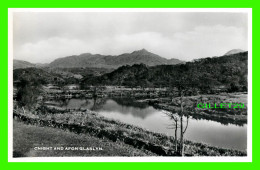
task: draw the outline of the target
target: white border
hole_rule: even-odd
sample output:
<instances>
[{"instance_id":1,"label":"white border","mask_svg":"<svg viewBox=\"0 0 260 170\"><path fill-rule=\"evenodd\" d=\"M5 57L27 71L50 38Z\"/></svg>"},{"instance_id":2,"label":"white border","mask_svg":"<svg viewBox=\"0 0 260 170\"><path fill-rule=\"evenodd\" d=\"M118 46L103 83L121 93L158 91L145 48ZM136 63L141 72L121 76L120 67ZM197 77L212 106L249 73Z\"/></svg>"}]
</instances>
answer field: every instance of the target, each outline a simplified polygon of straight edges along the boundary
<instances>
[{"instance_id":1,"label":"white border","mask_svg":"<svg viewBox=\"0 0 260 170\"><path fill-rule=\"evenodd\" d=\"M9 8L8 11L8 162L252 162L252 9L250 8ZM247 157L37 157L15 158L12 157L13 147L13 92L13 23L13 12L223 12L244 13L248 13L248 113L247 136Z\"/></svg>"}]
</instances>

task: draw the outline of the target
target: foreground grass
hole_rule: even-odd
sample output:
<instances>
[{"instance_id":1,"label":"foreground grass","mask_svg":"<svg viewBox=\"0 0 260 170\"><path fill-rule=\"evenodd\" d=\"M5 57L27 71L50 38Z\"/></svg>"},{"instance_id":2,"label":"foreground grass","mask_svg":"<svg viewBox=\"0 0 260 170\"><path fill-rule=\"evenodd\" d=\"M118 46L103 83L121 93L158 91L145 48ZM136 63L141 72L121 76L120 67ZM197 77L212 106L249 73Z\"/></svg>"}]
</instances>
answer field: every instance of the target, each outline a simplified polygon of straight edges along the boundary
<instances>
[{"instance_id":1,"label":"foreground grass","mask_svg":"<svg viewBox=\"0 0 260 170\"><path fill-rule=\"evenodd\" d=\"M42 126L50 126L60 128L66 130L68 129L77 133L87 133L95 137L103 139L108 139L112 142L122 142L126 143L129 148L129 144L130 145L143 151L150 151L159 155L170 156L175 156L173 148L175 148L174 143L174 139L173 137L162 134L151 132L141 128L120 122L120 121L111 120L99 115L96 113L88 110L84 112L66 112L58 113L58 111L51 114L41 114L39 111L36 115L29 112L24 113L19 110L15 112L26 117L25 119L21 118L28 123L35 124ZM226 149L210 146L206 144L192 142L190 141L185 141L185 155L194 156L245 156L246 152L239 151L230 149ZM39 131L39 136L41 133ZM26 119L29 118L30 120Z\"/></svg>"},{"instance_id":2,"label":"foreground grass","mask_svg":"<svg viewBox=\"0 0 260 170\"><path fill-rule=\"evenodd\" d=\"M69 132L54 128L48 127L39 127L32 125L27 125L22 122L14 121L13 132L13 139L14 151L13 153L14 157L49 157L80 156L85 156L83 157L92 156L150 156L155 155L150 152L146 151L146 152L132 147L121 142L112 142L108 140L104 139L100 139L86 134L76 134L72 132ZM76 151L70 150L34 150L35 147L75 147L96 148L94 147L102 148L102 150L80 150Z\"/></svg>"}]
</instances>

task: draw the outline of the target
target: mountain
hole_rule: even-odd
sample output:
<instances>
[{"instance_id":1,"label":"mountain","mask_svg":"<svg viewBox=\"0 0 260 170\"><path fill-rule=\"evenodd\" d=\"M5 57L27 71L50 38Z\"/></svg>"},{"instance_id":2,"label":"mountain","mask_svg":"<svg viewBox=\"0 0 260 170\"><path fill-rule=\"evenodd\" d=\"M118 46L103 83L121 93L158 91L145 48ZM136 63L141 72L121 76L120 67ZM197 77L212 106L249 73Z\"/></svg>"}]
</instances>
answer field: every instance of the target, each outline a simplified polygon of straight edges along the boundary
<instances>
[{"instance_id":1,"label":"mountain","mask_svg":"<svg viewBox=\"0 0 260 170\"><path fill-rule=\"evenodd\" d=\"M14 58L13 63L13 69L24 68L32 67L36 67L36 65L26 61L20 60L15 60Z\"/></svg>"},{"instance_id":2,"label":"mountain","mask_svg":"<svg viewBox=\"0 0 260 170\"><path fill-rule=\"evenodd\" d=\"M239 53L244 52L246 51L239 49L233 49L224 54L225 55L230 55Z\"/></svg>"},{"instance_id":3,"label":"mountain","mask_svg":"<svg viewBox=\"0 0 260 170\"><path fill-rule=\"evenodd\" d=\"M220 87L226 89L231 89L230 91L247 91L247 80L248 70L247 66L248 58L248 52L244 52L228 56L224 56L218 57L197 59L192 62L187 62L182 64L174 65L166 65L148 66L144 64L135 64L131 66L127 65L121 67L109 73L104 74L100 76L91 77L87 78L82 81L82 87L86 87L90 85L120 85L132 87L138 87L136 86L147 87L168 87L174 84L178 84L182 86L192 86L191 92L195 91L194 88L196 88L205 93L209 90Z\"/></svg>"},{"instance_id":4,"label":"mountain","mask_svg":"<svg viewBox=\"0 0 260 170\"><path fill-rule=\"evenodd\" d=\"M141 50L135 51L131 53L126 53L119 55L115 56L109 55L105 55L86 53L78 55L75 55L57 59L50 63L49 66L51 67L70 68L81 67L112 68L117 68L121 66L126 65L141 64L141 63L145 64L149 66L162 65L166 64L167 65L172 65L176 64L183 63L183 61L176 59L168 59L161 57L160 56L147 51L148 50L143 49Z\"/></svg>"}]
</instances>

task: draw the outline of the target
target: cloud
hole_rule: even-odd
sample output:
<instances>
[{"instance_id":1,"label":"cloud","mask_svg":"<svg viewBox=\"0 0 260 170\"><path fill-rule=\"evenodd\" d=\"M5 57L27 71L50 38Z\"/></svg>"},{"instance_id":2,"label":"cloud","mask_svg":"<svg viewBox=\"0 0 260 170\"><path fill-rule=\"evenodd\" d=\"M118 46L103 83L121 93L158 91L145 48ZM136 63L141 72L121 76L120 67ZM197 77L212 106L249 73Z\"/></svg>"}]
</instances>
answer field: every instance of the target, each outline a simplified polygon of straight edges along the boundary
<instances>
[{"instance_id":1,"label":"cloud","mask_svg":"<svg viewBox=\"0 0 260 170\"><path fill-rule=\"evenodd\" d=\"M187 32L183 33L175 33L172 39L173 39L179 44L172 48L176 51L178 51L179 56L186 58L187 60L191 60L195 58L209 57L214 56L218 56L222 55L231 49L240 48L247 51L247 33L241 28L229 26L216 25L211 27L201 26L197 27L192 31ZM183 49L179 51L178 49Z\"/></svg>"},{"instance_id":2,"label":"cloud","mask_svg":"<svg viewBox=\"0 0 260 170\"><path fill-rule=\"evenodd\" d=\"M197 58L215 56L219 56L234 48L240 48L247 51L247 28L245 24L246 14L241 20L241 14L237 15L233 14L194 14L180 13L174 14L164 13L160 14L152 13L119 13L96 13L86 14L79 13L67 14L69 13L53 14L30 14L26 13L22 15L15 15L14 34L14 58L35 62L50 62L57 58L89 52L107 55L116 55L144 48L154 53L166 58L176 58L188 61Z\"/></svg>"},{"instance_id":3,"label":"cloud","mask_svg":"<svg viewBox=\"0 0 260 170\"><path fill-rule=\"evenodd\" d=\"M30 61L34 63L39 62L45 63L50 62L57 58L62 57L64 57L70 55L74 55L80 53L86 52L88 44L87 44L83 41L76 39L70 39L58 37L52 37L54 38L49 38L38 42L36 43L27 43L18 48L14 51L14 58L24 60Z\"/></svg>"}]
</instances>

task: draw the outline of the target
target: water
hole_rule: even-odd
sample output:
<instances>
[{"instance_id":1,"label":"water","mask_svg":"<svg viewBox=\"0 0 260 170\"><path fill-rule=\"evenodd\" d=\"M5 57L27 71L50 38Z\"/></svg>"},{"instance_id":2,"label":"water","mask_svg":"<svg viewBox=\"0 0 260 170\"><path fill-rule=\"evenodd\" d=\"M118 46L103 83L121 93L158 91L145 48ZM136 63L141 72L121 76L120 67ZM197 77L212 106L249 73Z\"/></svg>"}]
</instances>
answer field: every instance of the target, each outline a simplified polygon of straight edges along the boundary
<instances>
[{"instance_id":1,"label":"water","mask_svg":"<svg viewBox=\"0 0 260 170\"><path fill-rule=\"evenodd\" d=\"M89 99L72 99L56 102L54 104L64 108L69 108L73 109L78 108L85 108L94 110L105 117L121 121L122 122L138 126L154 132L165 133L163 134L174 136L174 129L170 129L173 123L165 113L165 111L155 109L151 106L134 102L130 99L97 99L96 101ZM246 150L247 144L247 125L239 126L231 124L225 125L218 122L200 119L200 121L189 117L188 127L186 132L184 136L185 139L197 142L201 142L216 146L241 150ZM184 120L184 127L186 124L186 117Z\"/></svg>"}]
</instances>

